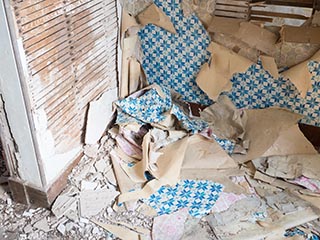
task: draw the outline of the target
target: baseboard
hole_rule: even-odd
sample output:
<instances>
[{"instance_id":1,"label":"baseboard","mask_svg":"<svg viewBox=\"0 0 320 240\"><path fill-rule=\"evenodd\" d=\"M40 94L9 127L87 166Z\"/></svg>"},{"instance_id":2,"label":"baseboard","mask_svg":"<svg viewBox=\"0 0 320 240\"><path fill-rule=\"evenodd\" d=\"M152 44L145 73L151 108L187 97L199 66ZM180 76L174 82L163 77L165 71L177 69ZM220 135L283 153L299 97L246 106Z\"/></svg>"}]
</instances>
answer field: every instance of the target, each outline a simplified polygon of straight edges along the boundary
<instances>
[{"instance_id":1,"label":"baseboard","mask_svg":"<svg viewBox=\"0 0 320 240\"><path fill-rule=\"evenodd\" d=\"M39 207L50 208L56 197L60 194L67 184L68 180L68 176L71 172L74 167L78 164L84 154L82 152L64 171L57 179L56 181L51 184L47 190L41 189L37 187L31 185L25 182L18 178L12 177L9 178L9 187L14 201L27 205L32 206Z\"/></svg>"}]
</instances>

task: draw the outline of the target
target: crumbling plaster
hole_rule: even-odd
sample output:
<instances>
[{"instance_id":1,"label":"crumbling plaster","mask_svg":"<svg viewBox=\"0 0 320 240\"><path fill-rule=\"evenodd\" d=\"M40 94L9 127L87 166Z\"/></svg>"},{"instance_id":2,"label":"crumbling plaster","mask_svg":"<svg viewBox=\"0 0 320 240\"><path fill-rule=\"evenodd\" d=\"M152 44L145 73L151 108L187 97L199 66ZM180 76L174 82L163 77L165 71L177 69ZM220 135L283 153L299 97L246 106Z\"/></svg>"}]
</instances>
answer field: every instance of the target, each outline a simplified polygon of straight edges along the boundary
<instances>
[{"instance_id":1,"label":"crumbling plaster","mask_svg":"<svg viewBox=\"0 0 320 240\"><path fill-rule=\"evenodd\" d=\"M24 98L16 62L14 56L13 49L8 27L8 23L6 18L5 7L2 0L0 3L0 76L0 91L3 96L8 117L9 124L15 141L18 147L18 153L16 154L19 177L24 181L30 184L39 187L43 187L42 183L33 141Z\"/></svg>"}]
</instances>

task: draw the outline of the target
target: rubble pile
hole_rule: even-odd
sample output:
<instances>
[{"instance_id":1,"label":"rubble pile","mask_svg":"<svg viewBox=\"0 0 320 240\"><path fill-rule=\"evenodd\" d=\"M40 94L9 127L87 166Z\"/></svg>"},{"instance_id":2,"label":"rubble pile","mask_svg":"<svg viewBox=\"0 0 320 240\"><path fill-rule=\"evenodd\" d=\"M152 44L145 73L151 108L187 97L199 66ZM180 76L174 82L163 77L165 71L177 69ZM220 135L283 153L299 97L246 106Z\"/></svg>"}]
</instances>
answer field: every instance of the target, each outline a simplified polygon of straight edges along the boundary
<instances>
[{"instance_id":1,"label":"rubble pile","mask_svg":"<svg viewBox=\"0 0 320 240\"><path fill-rule=\"evenodd\" d=\"M300 27L284 26L277 31L261 23L229 18L213 17L214 6L213 1L208 1L207 13L200 11L193 1L163 0L138 2L121 1L124 9L121 36L122 58L122 71L119 88L120 98L113 103L113 119L109 125L111 106L105 104L109 99L107 95L89 105L86 139L83 158L79 166L70 174L68 186L55 201L50 212L40 209L19 211L2 205L4 234L11 232L27 239L38 239L44 237L103 239L145 240L206 239L302 239L317 240L320 235L320 154L299 129L299 123L320 127L320 63L319 12ZM305 49L303 56L290 57L297 48ZM16 219L16 223L9 226L8 219Z\"/></svg>"}]
</instances>

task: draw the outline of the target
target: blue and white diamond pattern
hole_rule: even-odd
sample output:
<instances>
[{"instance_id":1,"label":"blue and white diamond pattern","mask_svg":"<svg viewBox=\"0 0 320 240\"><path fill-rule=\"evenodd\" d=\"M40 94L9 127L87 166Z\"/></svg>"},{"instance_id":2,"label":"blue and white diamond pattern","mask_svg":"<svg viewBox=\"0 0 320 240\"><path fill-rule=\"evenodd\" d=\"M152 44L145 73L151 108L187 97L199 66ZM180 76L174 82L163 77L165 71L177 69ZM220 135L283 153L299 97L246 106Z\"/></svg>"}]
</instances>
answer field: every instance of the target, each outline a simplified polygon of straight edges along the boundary
<instances>
[{"instance_id":1,"label":"blue and white diamond pattern","mask_svg":"<svg viewBox=\"0 0 320 240\"><path fill-rule=\"evenodd\" d=\"M183 128L194 133L199 132L208 127L208 124L204 121L200 119L192 119L186 114L176 105L172 103L171 93L169 89L163 86L160 86L162 92L164 96L163 98L160 96L155 88L148 90L139 97L130 96L124 99L117 101L116 104L118 108L116 124L135 123L143 124L150 123L158 123L164 120L167 117L163 114L171 109L171 114L175 115L178 120Z\"/></svg>"},{"instance_id":2,"label":"blue and white diamond pattern","mask_svg":"<svg viewBox=\"0 0 320 240\"><path fill-rule=\"evenodd\" d=\"M232 141L231 140L218 138L215 134L212 134L212 136L215 140L227 153L231 155L233 153L236 143Z\"/></svg>"},{"instance_id":3,"label":"blue and white diamond pattern","mask_svg":"<svg viewBox=\"0 0 320 240\"><path fill-rule=\"evenodd\" d=\"M171 110L171 114L175 115L181 124L182 128L194 132L199 132L208 127L208 123L200 119L192 119L187 116L177 105L173 105Z\"/></svg>"},{"instance_id":4,"label":"blue and white diamond pattern","mask_svg":"<svg viewBox=\"0 0 320 240\"><path fill-rule=\"evenodd\" d=\"M143 199L144 202L153 208L157 211L158 215L169 214L174 212L182 208L188 208L191 216L197 217L201 217L209 213L218 199L224 187L220 184L205 180L182 180L177 184L173 187L162 186L157 192L153 194L147 199Z\"/></svg>"},{"instance_id":5,"label":"blue and white diamond pattern","mask_svg":"<svg viewBox=\"0 0 320 240\"><path fill-rule=\"evenodd\" d=\"M187 17L184 16L180 4L181 0L156 0L153 2L168 15L172 22L176 30L177 34L173 34L159 27L149 24L140 30L138 34L140 39L143 53L142 65L147 77L149 83L156 83L174 90L182 95L185 101L193 102L205 105L209 105L213 103L208 97L196 84L196 77L201 67L210 57L210 53L206 50L210 42L210 37L197 17L194 15Z\"/></svg>"},{"instance_id":6,"label":"blue and white diamond pattern","mask_svg":"<svg viewBox=\"0 0 320 240\"><path fill-rule=\"evenodd\" d=\"M146 123L157 123L162 121L166 118L163 114L171 109L172 103L170 91L166 88L162 87L161 89L165 96L165 98L163 98L158 94L157 90L153 88L149 90L141 96L136 98L130 97L117 101L116 105L123 110L122 111L139 120Z\"/></svg>"},{"instance_id":7,"label":"blue and white diamond pattern","mask_svg":"<svg viewBox=\"0 0 320 240\"><path fill-rule=\"evenodd\" d=\"M303 123L320 127L320 63L312 60L308 65L310 73L312 74L312 88L307 93L305 98L302 98L294 85L290 81L285 79L282 77L275 79L262 67L261 62L254 64L244 73L238 73L233 76L231 80L232 84L232 90L226 94L230 98L237 108L260 109L276 106L290 110L294 112L306 116L300 121Z\"/></svg>"},{"instance_id":8,"label":"blue and white diamond pattern","mask_svg":"<svg viewBox=\"0 0 320 240\"><path fill-rule=\"evenodd\" d=\"M142 125L145 124L141 121L133 117L121 110L121 108L117 107L117 111L116 124L123 125L121 124L136 123L140 125Z\"/></svg>"}]
</instances>

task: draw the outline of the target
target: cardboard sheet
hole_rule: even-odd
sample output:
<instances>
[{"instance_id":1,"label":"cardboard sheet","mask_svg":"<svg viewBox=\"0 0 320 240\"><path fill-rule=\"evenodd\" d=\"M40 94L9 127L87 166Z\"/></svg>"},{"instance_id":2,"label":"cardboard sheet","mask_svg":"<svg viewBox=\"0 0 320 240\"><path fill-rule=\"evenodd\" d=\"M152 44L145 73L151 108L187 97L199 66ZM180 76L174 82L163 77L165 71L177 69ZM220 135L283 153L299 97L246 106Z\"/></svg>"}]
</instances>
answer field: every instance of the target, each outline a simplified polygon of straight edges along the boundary
<instances>
[{"instance_id":1,"label":"cardboard sheet","mask_svg":"<svg viewBox=\"0 0 320 240\"><path fill-rule=\"evenodd\" d=\"M134 60L135 50L138 38L137 35L132 35L134 36L127 37L123 39L122 57L122 61L121 78L119 89L119 95L122 99L123 98L129 95L130 83L130 78L136 76L136 73L132 74L135 76L131 76L130 71L130 62Z\"/></svg>"},{"instance_id":2,"label":"cardboard sheet","mask_svg":"<svg viewBox=\"0 0 320 240\"><path fill-rule=\"evenodd\" d=\"M240 19L231 18L219 17L215 16L212 20L208 29L209 32L236 35L240 28L240 23L244 22L246 20Z\"/></svg>"},{"instance_id":3,"label":"cardboard sheet","mask_svg":"<svg viewBox=\"0 0 320 240\"><path fill-rule=\"evenodd\" d=\"M121 47L123 50L123 40L125 37L127 30L132 27L138 27L139 25L134 17L129 15L124 9L122 12L121 18L122 16L121 27L121 31L120 35L121 43Z\"/></svg>"},{"instance_id":4,"label":"cardboard sheet","mask_svg":"<svg viewBox=\"0 0 320 240\"><path fill-rule=\"evenodd\" d=\"M201 119L207 122L209 127L218 138L232 140L236 142L240 139L242 139L245 133L245 128L247 120L246 112L243 111L236 108L228 97L224 95L220 95L216 103L204 109L200 114Z\"/></svg>"},{"instance_id":5,"label":"cardboard sheet","mask_svg":"<svg viewBox=\"0 0 320 240\"><path fill-rule=\"evenodd\" d=\"M209 140L199 135L194 135L190 137L187 145L183 161L182 168L185 169L194 169L195 172L199 169L221 169L236 168L238 167L234 160L223 150L217 142L213 140Z\"/></svg>"},{"instance_id":6,"label":"cardboard sheet","mask_svg":"<svg viewBox=\"0 0 320 240\"><path fill-rule=\"evenodd\" d=\"M274 56L275 52L275 45L278 39L278 36L270 31L269 31L254 24L249 22L242 22L241 21L239 30L236 34L237 37L244 42L250 45L251 47L256 48L270 56Z\"/></svg>"},{"instance_id":7,"label":"cardboard sheet","mask_svg":"<svg viewBox=\"0 0 320 240\"><path fill-rule=\"evenodd\" d=\"M211 64L205 63L202 67L197 77L196 81L198 85L212 100L216 100L219 95L222 91L230 90L231 86L230 80L233 74L241 72L244 72L254 63L249 60L222 46L216 43L212 42L208 49L211 53Z\"/></svg>"},{"instance_id":8,"label":"cardboard sheet","mask_svg":"<svg viewBox=\"0 0 320 240\"><path fill-rule=\"evenodd\" d=\"M159 8L154 4L151 4L150 6L137 16L137 18L138 22L144 26L148 24L153 24L162 28L174 34L176 34L176 31L174 26L170 20L170 18Z\"/></svg>"},{"instance_id":9,"label":"cardboard sheet","mask_svg":"<svg viewBox=\"0 0 320 240\"><path fill-rule=\"evenodd\" d=\"M303 134L299 128L298 124L296 124L286 130L282 131L279 135L279 136L269 149L264 153L263 152L262 157L277 155L281 155L306 154L316 154L317 152L313 146Z\"/></svg>"},{"instance_id":10,"label":"cardboard sheet","mask_svg":"<svg viewBox=\"0 0 320 240\"><path fill-rule=\"evenodd\" d=\"M288 26L284 26L282 29L281 34L282 40L286 42L309 43L314 44L320 44L320 27L304 27Z\"/></svg>"},{"instance_id":11,"label":"cardboard sheet","mask_svg":"<svg viewBox=\"0 0 320 240\"><path fill-rule=\"evenodd\" d=\"M246 110L248 118L246 128L246 133L243 140L249 140L250 144L248 151L246 155L231 155L237 161L243 163L248 161L259 157L269 149L274 143L278 138L281 132L286 130L296 124L301 117L300 115L290 112L286 110L274 108L270 108L266 109L260 109Z\"/></svg>"},{"instance_id":12,"label":"cardboard sheet","mask_svg":"<svg viewBox=\"0 0 320 240\"><path fill-rule=\"evenodd\" d=\"M311 80L312 75L309 70L308 65L309 62L314 60L315 61L320 61L320 49L317 53L308 60L301 63L297 65L282 73L283 76L288 79L296 86L302 97L305 97L308 91L312 87L312 83Z\"/></svg>"},{"instance_id":13,"label":"cardboard sheet","mask_svg":"<svg viewBox=\"0 0 320 240\"><path fill-rule=\"evenodd\" d=\"M245 58L250 60L253 62L257 62L260 55L260 51L243 42L231 34L217 33L213 33L215 34L211 34L212 41L217 43L233 51L241 56L245 57Z\"/></svg>"},{"instance_id":14,"label":"cardboard sheet","mask_svg":"<svg viewBox=\"0 0 320 240\"><path fill-rule=\"evenodd\" d=\"M140 186L131 181L131 180L124 171L121 167L119 162L121 161L117 155L114 151L110 151L112 152L110 153L113 167L117 181L120 191L122 194L133 190L139 187L141 187L141 184ZM126 206L128 210L130 209L134 209L136 204L133 200L132 202L126 202ZM120 194L119 198L121 196Z\"/></svg>"}]
</instances>

